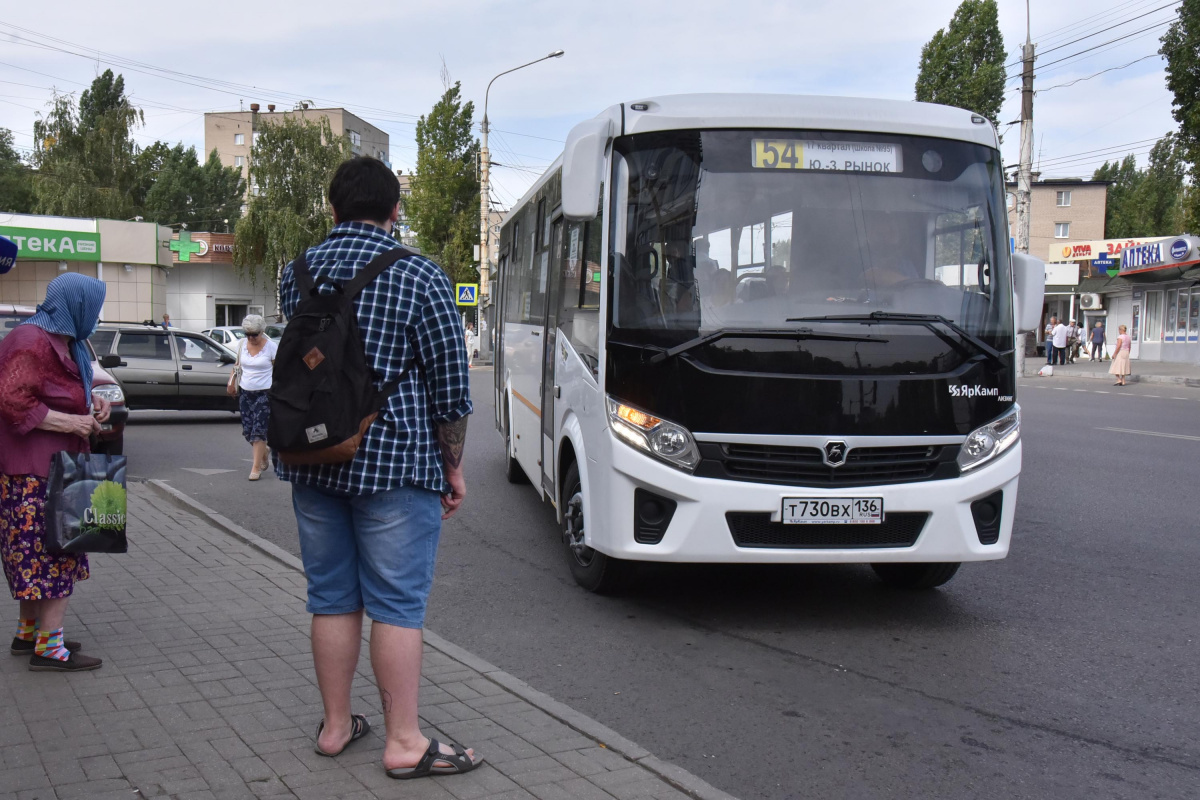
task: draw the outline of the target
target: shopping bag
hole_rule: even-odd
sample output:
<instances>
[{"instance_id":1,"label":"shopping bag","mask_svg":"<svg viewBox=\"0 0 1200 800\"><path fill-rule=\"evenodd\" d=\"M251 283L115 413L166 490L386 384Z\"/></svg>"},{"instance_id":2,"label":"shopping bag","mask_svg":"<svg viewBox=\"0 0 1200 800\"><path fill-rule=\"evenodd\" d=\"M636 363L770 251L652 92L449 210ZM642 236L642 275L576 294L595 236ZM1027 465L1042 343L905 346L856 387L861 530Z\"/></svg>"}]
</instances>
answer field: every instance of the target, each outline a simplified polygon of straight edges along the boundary
<instances>
[{"instance_id":1,"label":"shopping bag","mask_svg":"<svg viewBox=\"0 0 1200 800\"><path fill-rule=\"evenodd\" d=\"M126 522L127 501L126 492L126 456L91 454L61 451L51 457L45 512L45 547L49 553L127 553Z\"/></svg>"}]
</instances>

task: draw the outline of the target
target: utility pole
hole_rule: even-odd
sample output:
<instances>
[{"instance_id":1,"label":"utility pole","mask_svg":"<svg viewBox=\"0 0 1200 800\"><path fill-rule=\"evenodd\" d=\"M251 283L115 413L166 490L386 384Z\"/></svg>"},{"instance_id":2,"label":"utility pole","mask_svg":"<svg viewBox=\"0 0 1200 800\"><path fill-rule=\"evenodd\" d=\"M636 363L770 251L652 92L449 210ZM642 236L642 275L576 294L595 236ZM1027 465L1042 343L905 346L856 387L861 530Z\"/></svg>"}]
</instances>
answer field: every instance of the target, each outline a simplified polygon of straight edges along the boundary
<instances>
[{"instance_id":1,"label":"utility pole","mask_svg":"<svg viewBox=\"0 0 1200 800\"><path fill-rule=\"evenodd\" d=\"M1030 244L1032 169L1033 135L1033 112L1034 46L1031 42L1029 0L1026 0L1027 20L1027 35L1022 54L1022 78L1020 130L1020 160L1017 191L1017 231L1015 249L1028 255ZM1016 343L1016 372L1019 377L1024 375L1027 334L1019 334Z\"/></svg>"},{"instance_id":2,"label":"utility pole","mask_svg":"<svg viewBox=\"0 0 1200 800\"><path fill-rule=\"evenodd\" d=\"M1027 1L1027 38L1023 47L1022 70L1020 163L1018 175L1017 200L1017 223L1016 250L1028 254L1030 245L1030 227L1033 137L1033 112L1034 46L1031 42L1029 33L1028 0Z\"/></svg>"},{"instance_id":3,"label":"utility pole","mask_svg":"<svg viewBox=\"0 0 1200 800\"><path fill-rule=\"evenodd\" d=\"M560 49L538 59L500 73L491 79L487 85L481 125L480 178L480 286L478 296L477 319L480 319L479 307L485 308L481 319L487 319L493 316L487 310L493 306L490 302L490 263L489 254L490 200L489 174L490 170L490 156L488 146L488 135L489 127L487 110L491 84L499 77L548 59L557 58L564 56L564 51ZM481 357L490 346L490 339L479 336ZM488 324L488 336L490 337L498 321L494 319ZM477 336L481 326L477 323Z\"/></svg>"}]
</instances>

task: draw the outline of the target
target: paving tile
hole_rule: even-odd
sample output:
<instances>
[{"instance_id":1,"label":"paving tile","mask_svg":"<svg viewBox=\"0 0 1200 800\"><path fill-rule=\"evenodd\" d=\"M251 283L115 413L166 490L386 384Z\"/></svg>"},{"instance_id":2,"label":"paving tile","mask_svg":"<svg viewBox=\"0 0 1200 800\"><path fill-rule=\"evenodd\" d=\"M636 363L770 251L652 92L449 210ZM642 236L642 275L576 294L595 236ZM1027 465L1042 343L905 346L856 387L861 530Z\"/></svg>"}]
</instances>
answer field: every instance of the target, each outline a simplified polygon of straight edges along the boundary
<instances>
[{"instance_id":1,"label":"paving tile","mask_svg":"<svg viewBox=\"0 0 1200 800\"><path fill-rule=\"evenodd\" d=\"M313 731L323 712L310 655L304 576L164 501L136 482L130 486L131 552L119 557L97 556L92 579L78 586L66 625L107 661L103 670L52 682L14 662L0 662L0 800L96 800L162 797L177 800L248 800L289 796L302 800L476 800L590 800L675 800L684 795L654 774L569 727L487 676L430 644L425 648L420 691L420 716L429 734L477 747L487 764L469 774L408 782L388 779L381 766L384 727L364 639L352 691L354 708L371 709L372 734L335 760L313 753ZM53 718L43 716L48 705L57 709Z\"/></svg>"}]
</instances>

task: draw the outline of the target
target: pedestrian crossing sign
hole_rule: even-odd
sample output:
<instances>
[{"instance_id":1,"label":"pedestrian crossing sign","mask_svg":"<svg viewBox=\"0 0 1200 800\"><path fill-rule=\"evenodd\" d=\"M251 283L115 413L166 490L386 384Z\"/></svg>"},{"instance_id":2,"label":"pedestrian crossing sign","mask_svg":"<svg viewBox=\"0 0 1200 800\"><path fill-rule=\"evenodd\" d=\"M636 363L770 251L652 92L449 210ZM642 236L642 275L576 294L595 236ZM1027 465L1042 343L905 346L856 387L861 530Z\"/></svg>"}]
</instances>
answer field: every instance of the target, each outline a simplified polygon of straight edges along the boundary
<instances>
[{"instance_id":1,"label":"pedestrian crossing sign","mask_svg":"<svg viewBox=\"0 0 1200 800\"><path fill-rule=\"evenodd\" d=\"M469 283L458 283L456 286L457 305L462 306L478 306L478 292L479 284Z\"/></svg>"}]
</instances>

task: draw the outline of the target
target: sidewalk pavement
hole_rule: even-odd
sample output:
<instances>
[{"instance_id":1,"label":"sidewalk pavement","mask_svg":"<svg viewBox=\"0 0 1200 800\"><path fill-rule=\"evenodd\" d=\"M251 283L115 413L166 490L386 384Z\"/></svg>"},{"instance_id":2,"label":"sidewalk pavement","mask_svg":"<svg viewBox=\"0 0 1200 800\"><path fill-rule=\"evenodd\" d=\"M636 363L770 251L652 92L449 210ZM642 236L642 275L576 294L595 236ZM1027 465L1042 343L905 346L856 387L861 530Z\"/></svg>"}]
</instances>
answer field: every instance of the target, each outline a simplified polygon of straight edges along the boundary
<instances>
[{"instance_id":1,"label":"sidewalk pavement","mask_svg":"<svg viewBox=\"0 0 1200 800\"><path fill-rule=\"evenodd\" d=\"M293 796L302 800L532 798L542 800L732 798L427 630L420 703L425 732L474 746L487 763L470 774L404 781L388 780L381 766L384 726L364 640L353 705L371 720L372 733L335 759L314 754L314 734L322 713L308 638L310 618L304 611L305 581L295 558L232 524L162 484L129 485L129 554L92 556L92 578L77 586L65 626L69 636L83 641L86 652L106 659L101 670L70 675L29 672L26 659L7 656L0 663L0 800L50 800L163 797L191 800ZM16 619L15 603L8 606L8 620Z\"/></svg>"},{"instance_id":2,"label":"sidewalk pavement","mask_svg":"<svg viewBox=\"0 0 1200 800\"><path fill-rule=\"evenodd\" d=\"M1200 389L1200 365L1183 363L1133 360L1131 366L1132 374L1126 378L1129 383L1149 383L1183 385ZM1071 364L1054 366L1053 378L1069 377L1113 380L1108 371L1112 361L1090 362L1084 357ZM1038 372L1045 364L1044 357L1026 357L1024 377L1039 377Z\"/></svg>"}]
</instances>

